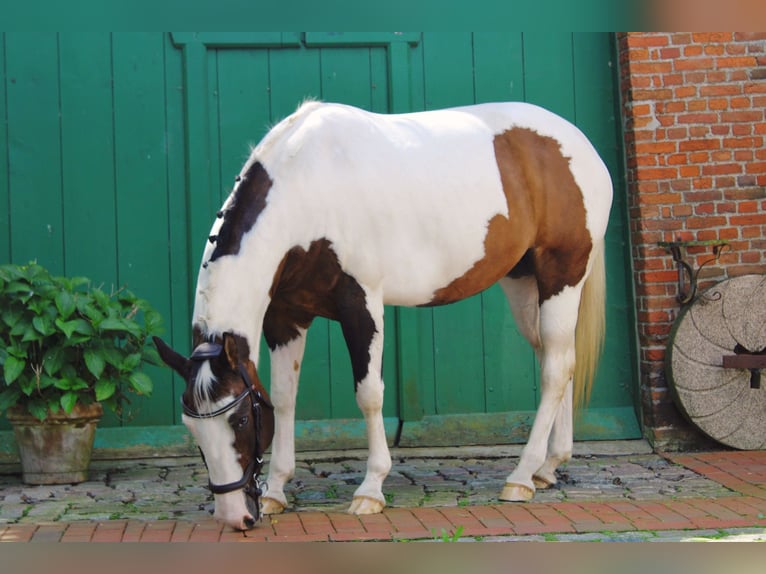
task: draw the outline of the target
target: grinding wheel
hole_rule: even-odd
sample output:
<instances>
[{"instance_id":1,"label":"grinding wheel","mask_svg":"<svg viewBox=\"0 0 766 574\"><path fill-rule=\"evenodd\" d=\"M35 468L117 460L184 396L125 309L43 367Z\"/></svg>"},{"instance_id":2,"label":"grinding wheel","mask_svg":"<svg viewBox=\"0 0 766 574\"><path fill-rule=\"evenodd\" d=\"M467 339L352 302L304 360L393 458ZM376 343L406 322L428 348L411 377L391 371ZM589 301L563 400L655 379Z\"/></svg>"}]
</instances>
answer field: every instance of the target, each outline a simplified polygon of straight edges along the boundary
<instances>
[{"instance_id":1,"label":"grinding wheel","mask_svg":"<svg viewBox=\"0 0 766 574\"><path fill-rule=\"evenodd\" d=\"M666 359L666 375L677 405L693 424L710 437L723 444L738 449L749 450L766 448L766 275L748 275L723 281L709 289L679 315L670 337Z\"/></svg>"}]
</instances>

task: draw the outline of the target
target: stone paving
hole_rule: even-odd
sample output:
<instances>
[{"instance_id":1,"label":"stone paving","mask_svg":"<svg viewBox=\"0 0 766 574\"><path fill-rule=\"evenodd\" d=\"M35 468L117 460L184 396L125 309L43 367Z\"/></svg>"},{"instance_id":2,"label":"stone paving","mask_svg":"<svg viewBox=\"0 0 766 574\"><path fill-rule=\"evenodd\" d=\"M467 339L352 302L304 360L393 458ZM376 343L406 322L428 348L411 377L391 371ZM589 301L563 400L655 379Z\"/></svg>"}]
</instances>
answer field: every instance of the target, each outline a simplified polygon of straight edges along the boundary
<instances>
[{"instance_id":1,"label":"stone paving","mask_svg":"<svg viewBox=\"0 0 766 574\"><path fill-rule=\"evenodd\" d=\"M450 449L392 449L393 469L383 486L388 505L377 530L375 518L362 520L343 514L365 472L364 451L300 453L295 477L286 490L290 504L290 512L266 519L245 537L267 539L291 536L295 525L295 539L383 539L460 537L507 540L518 536L546 540L627 540L664 539L655 532L676 528L690 530L685 537L720 538L722 528L757 528L737 533L759 539L766 525L766 453L758 452L745 459L736 452L722 454L718 463L690 454L665 457L651 452L639 441L629 445L579 444L574 458L559 471L559 483L547 491L539 491L531 504L498 504L496 497L519 452L512 447L469 447ZM146 530L184 531L202 526L220 539L243 537L243 533L225 533L212 519L213 499L206 487L207 472L198 457L93 462L89 481L77 485L23 486L18 474L0 474L0 540L8 539L12 532L42 532L46 529L61 534L70 526L120 529L123 540L131 527ZM396 523L400 518L408 520L405 509L416 519L411 526ZM720 509L703 508L700 501L715 501ZM534 515L520 518L520 512ZM347 527L348 537L340 536Z\"/></svg>"}]
</instances>

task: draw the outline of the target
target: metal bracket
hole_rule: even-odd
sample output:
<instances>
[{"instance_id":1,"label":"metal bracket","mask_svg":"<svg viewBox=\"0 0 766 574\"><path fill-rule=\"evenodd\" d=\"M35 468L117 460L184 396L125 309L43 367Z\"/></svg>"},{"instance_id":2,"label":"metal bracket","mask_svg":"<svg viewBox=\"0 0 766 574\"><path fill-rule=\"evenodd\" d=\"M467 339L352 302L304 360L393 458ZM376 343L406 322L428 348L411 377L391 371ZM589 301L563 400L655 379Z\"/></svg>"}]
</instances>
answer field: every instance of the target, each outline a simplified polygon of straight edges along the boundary
<instances>
[{"instance_id":1,"label":"metal bracket","mask_svg":"<svg viewBox=\"0 0 766 574\"><path fill-rule=\"evenodd\" d=\"M718 261L722 251L730 246L726 240L690 241L678 241L659 242L658 245L670 251L678 269L678 282L679 292L676 299L683 305L687 305L695 299L697 292L699 275L702 268L711 263ZM688 247L711 246L713 250L713 257L705 261L695 270L692 264L687 260L686 253Z\"/></svg>"}]
</instances>

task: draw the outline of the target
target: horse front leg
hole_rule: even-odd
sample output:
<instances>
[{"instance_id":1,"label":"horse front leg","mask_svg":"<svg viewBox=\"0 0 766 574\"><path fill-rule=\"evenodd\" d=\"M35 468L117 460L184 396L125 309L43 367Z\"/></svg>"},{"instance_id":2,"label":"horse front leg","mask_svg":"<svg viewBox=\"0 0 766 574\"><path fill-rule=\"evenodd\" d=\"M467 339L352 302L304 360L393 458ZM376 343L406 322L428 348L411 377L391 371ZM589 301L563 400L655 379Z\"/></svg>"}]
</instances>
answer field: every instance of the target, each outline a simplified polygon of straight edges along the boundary
<instances>
[{"instance_id":1,"label":"horse front leg","mask_svg":"<svg viewBox=\"0 0 766 574\"><path fill-rule=\"evenodd\" d=\"M266 490L261 499L263 514L277 514L283 512L288 505L284 490L285 485L295 474L295 440L294 427L296 400L301 363L303 358L306 340L306 329L297 328L298 335L284 343L276 344L266 331L266 337L271 349L271 398L275 413L275 428L270 457Z\"/></svg>"},{"instance_id":2,"label":"horse front leg","mask_svg":"<svg viewBox=\"0 0 766 574\"><path fill-rule=\"evenodd\" d=\"M386 503L382 491L382 485L391 468L392 463L387 443L382 413L384 394L384 386L382 378L383 328L383 304L381 295L365 290L349 277L345 292L344 302L340 307L339 320L349 350L355 382L356 401L365 419L369 449L365 479L355 492L348 512L354 514L373 514L381 512Z\"/></svg>"}]
</instances>

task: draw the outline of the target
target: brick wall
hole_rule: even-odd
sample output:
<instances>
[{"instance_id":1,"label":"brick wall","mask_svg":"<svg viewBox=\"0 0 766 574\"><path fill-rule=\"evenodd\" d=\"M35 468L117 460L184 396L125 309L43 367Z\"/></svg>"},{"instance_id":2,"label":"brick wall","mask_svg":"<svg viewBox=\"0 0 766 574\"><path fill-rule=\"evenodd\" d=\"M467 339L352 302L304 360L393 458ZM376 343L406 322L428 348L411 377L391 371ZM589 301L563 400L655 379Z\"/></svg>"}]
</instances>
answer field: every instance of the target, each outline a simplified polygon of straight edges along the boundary
<instances>
[{"instance_id":1,"label":"brick wall","mask_svg":"<svg viewBox=\"0 0 766 574\"><path fill-rule=\"evenodd\" d=\"M626 33L618 36L632 246L640 354L640 378L643 421L647 436L658 448L701 446L708 442L676 411L664 377L664 356L668 335L679 310L676 268L668 252L657 245L658 241L723 239L729 241L730 249L723 253L718 264L704 268L701 283L703 287L726 278L751 273L766 273L766 34L714 33ZM710 257L711 247L689 250L696 264Z\"/></svg>"}]
</instances>

